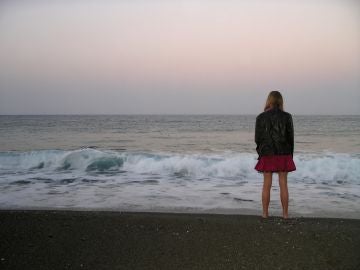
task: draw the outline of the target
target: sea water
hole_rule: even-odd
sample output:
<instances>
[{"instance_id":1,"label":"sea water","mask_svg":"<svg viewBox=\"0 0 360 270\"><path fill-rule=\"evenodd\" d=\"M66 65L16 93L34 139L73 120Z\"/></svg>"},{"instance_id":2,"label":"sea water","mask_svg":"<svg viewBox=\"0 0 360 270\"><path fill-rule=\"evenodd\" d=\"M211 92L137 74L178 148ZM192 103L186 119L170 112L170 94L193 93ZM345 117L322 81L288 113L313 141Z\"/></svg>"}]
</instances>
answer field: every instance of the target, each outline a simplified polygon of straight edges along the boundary
<instances>
[{"instance_id":1,"label":"sea water","mask_svg":"<svg viewBox=\"0 0 360 270\"><path fill-rule=\"evenodd\" d=\"M0 209L94 209L124 211L207 212L214 213L243 213L260 214L261 204L262 175L254 170L257 159L254 140L255 115L66 115L62 116L0 116ZM294 159L297 170L289 174L290 212L294 215L360 218L360 116L306 116L294 115L295 139L295 150ZM281 212L278 179L274 174L270 213L278 216Z\"/></svg>"}]
</instances>

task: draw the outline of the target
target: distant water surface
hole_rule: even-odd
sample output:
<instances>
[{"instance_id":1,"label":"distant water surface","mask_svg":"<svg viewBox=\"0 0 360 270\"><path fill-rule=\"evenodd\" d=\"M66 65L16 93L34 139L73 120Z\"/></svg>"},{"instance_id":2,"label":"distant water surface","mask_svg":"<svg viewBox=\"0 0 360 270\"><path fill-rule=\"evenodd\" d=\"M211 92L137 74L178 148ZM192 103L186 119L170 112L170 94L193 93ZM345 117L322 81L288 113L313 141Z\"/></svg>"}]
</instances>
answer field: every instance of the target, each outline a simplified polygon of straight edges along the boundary
<instances>
[{"instance_id":1,"label":"distant water surface","mask_svg":"<svg viewBox=\"0 0 360 270\"><path fill-rule=\"evenodd\" d=\"M0 116L0 135L1 142L0 151L27 151L45 149L60 149L65 150L92 147L103 149L135 151L203 152L225 151L244 152L254 152L254 133L255 115L103 115L65 115L63 116ZM296 147L297 152L320 152L325 151L352 153L360 153L360 142L359 138L360 130L360 116L294 116Z\"/></svg>"},{"instance_id":2,"label":"distant water surface","mask_svg":"<svg viewBox=\"0 0 360 270\"><path fill-rule=\"evenodd\" d=\"M74 208L163 211L214 212L243 213L247 211L256 213L261 208L259 196L263 177L253 169L256 163L254 136L255 115L66 115L62 116L0 116L0 208ZM292 210L301 215L314 215L360 217L360 116L294 116L295 136L295 160L297 171L289 175L290 203ZM274 213L279 213L278 185L275 180L271 207Z\"/></svg>"}]
</instances>

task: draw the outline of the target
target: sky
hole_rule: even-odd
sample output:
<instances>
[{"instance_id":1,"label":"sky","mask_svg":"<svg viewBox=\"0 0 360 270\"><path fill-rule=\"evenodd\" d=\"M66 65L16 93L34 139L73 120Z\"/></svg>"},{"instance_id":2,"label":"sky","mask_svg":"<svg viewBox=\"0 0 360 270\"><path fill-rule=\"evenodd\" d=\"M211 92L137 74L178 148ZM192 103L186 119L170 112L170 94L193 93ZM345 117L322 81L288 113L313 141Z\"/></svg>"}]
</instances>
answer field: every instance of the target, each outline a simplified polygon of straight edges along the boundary
<instances>
[{"instance_id":1,"label":"sky","mask_svg":"<svg viewBox=\"0 0 360 270\"><path fill-rule=\"evenodd\" d=\"M296 114L360 114L360 0L242 0L151 0L93 1L77 0L45 1L40 0L16 1L0 1L0 114L257 114L261 112L269 91L278 90L283 94L286 111Z\"/></svg>"}]
</instances>

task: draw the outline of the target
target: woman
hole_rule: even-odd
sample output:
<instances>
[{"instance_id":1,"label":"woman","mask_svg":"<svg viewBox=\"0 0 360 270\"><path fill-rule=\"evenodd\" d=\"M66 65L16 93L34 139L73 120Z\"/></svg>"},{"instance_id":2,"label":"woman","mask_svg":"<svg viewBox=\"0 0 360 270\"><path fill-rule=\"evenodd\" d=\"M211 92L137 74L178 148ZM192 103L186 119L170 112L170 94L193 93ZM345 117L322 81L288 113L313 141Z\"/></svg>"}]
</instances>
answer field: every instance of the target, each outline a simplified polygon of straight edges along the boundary
<instances>
[{"instance_id":1,"label":"woman","mask_svg":"<svg viewBox=\"0 0 360 270\"><path fill-rule=\"evenodd\" d=\"M256 117L255 140L257 145L256 149L259 156L255 169L261 173L263 173L264 180L262 194L263 218L268 218L268 209L270 201L270 192L272 184L272 176L274 172L278 173L280 190L280 195L284 219L288 219L288 203L289 199L287 183L287 173L296 170L296 168L293 160L294 144L294 134L292 116L283 110L283 99L281 93L277 91L273 91L269 93L265 106L264 111Z\"/></svg>"}]
</instances>

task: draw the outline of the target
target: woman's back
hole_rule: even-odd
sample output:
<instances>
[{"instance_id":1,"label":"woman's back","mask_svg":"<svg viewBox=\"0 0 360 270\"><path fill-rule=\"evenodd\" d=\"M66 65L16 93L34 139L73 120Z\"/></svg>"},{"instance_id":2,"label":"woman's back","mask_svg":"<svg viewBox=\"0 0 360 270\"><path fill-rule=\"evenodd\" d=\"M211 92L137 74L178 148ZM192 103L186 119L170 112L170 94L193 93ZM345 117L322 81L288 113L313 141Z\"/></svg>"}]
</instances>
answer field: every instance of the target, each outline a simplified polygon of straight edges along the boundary
<instances>
[{"instance_id":1,"label":"woman's back","mask_svg":"<svg viewBox=\"0 0 360 270\"><path fill-rule=\"evenodd\" d=\"M292 115L278 108L273 108L261 113L257 116L256 121L255 140L257 144L257 150L259 157L269 155L293 155L294 144L293 135L294 137L293 128Z\"/></svg>"}]
</instances>

